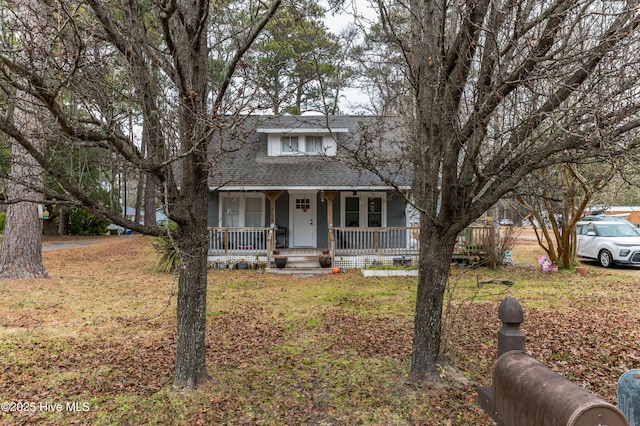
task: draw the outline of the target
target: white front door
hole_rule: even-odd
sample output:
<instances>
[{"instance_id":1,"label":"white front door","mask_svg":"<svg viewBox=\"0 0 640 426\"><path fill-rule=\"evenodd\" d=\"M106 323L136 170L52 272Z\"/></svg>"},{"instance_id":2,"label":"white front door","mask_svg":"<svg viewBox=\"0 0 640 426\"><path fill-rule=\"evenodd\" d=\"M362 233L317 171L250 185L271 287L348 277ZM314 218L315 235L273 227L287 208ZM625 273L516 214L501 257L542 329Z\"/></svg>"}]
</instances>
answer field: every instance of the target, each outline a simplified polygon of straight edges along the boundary
<instances>
[{"instance_id":1,"label":"white front door","mask_svg":"<svg viewBox=\"0 0 640 426\"><path fill-rule=\"evenodd\" d=\"M292 222L290 231L292 235L292 247L314 247L316 242L316 224L315 194L310 193L306 194L291 194L290 204L292 212Z\"/></svg>"}]
</instances>

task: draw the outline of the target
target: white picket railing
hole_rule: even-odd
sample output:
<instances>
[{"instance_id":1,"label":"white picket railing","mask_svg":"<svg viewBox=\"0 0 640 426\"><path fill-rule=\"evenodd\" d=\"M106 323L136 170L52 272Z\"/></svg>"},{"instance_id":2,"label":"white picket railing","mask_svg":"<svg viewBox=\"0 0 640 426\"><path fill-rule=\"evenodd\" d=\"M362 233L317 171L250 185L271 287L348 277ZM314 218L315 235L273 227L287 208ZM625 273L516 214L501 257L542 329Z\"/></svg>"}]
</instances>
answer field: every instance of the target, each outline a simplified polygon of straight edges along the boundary
<instances>
[{"instance_id":1,"label":"white picket railing","mask_svg":"<svg viewBox=\"0 0 640 426\"><path fill-rule=\"evenodd\" d=\"M419 241L419 229L415 227L334 227L335 251L335 255L361 255L368 254L391 255L414 255L418 254Z\"/></svg>"},{"instance_id":2,"label":"white picket railing","mask_svg":"<svg viewBox=\"0 0 640 426\"><path fill-rule=\"evenodd\" d=\"M365 255L418 255L420 240L419 227L334 227L329 230L329 248L332 256ZM209 228L209 255L268 255L275 246L275 240L273 229L266 227L223 227L219 228ZM461 232L458 237L454 253L459 254L472 254L481 252L493 236L493 227L481 226L472 226Z\"/></svg>"},{"instance_id":3,"label":"white picket railing","mask_svg":"<svg viewBox=\"0 0 640 426\"><path fill-rule=\"evenodd\" d=\"M209 254L214 255L234 255L251 254L253 255L266 254L267 250L270 228L266 227L225 227L221 228L208 228L209 238Z\"/></svg>"}]
</instances>

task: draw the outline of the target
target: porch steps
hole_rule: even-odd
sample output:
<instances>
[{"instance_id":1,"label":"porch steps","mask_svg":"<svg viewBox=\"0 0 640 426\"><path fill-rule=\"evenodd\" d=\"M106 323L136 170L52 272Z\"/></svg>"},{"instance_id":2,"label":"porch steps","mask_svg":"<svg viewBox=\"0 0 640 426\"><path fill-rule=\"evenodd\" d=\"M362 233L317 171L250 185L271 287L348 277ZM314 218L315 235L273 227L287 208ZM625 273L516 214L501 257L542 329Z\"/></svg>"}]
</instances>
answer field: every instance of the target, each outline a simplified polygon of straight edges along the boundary
<instances>
[{"instance_id":1,"label":"porch steps","mask_svg":"<svg viewBox=\"0 0 640 426\"><path fill-rule=\"evenodd\" d=\"M272 261L272 265L266 268L266 272L278 274L293 275L304 275L327 274L332 273L332 268L321 268L318 259L318 254L310 254L306 253L304 254L286 253L287 261L285 268L279 268L275 267L275 262Z\"/></svg>"}]
</instances>

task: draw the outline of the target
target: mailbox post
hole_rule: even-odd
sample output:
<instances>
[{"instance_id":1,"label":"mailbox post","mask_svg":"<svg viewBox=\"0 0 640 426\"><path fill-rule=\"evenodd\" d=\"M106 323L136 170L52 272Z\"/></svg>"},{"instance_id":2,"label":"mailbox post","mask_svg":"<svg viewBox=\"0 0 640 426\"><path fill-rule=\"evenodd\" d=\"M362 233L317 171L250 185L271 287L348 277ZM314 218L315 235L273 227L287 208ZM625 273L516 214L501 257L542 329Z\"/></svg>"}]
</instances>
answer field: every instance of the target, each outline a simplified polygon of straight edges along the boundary
<instances>
[{"instance_id":1,"label":"mailbox post","mask_svg":"<svg viewBox=\"0 0 640 426\"><path fill-rule=\"evenodd\" d=\"M505 425L524 426L552 425L557 426L630 426L623 413L613 405L606 402L560 375L521 351L510 351L501 356L496 362L493 372L493 393L494 411Z\"/></svg>"},{"instance_id":2,"label":"mailbox post","mask_svg":"<svg viewBox=\"0 0 640 426\"><path fill-rule=\"evenodd\" d=\"M524 320L524 312L520 303L514 297L506 297L501 303L498 310L498 317L502 322L502 326L498 333L498 357L507 352L513 350L525 351L525 336L520 330L520 326ZM490 386L483 386L478 388L478 401L481 407L500 425L502 424L500 420L496 415L493 402L493 388Z\"/></svg>"},{"instance_id":3,"label":"mailbox post","mask_svg":"<svg viewBox=\"0 0 640 426\"><path fill-rule=\"evenodd\" d=\"M525 336L520 330L520 326L524 321L524 311L518 300L512 297L506 297L500 304L498 312L498 316L502 323L502 327L498 333L498 357L509 351L515 350L525 351Z\"/></svg>"},{"instance_id":4,"label":"mailbox post","mask_svg":"<svg viewBox=\"0 0 640 426\"><path fill-rule=\"evenodd\" d=\"M492 386L478 387L478 403L493 419L500 426L537 426L542 425L559 426L631 426L623 413L616 407L602 400L535 360L524 352L525 337L520 331L520 325L524 320L524 314L521 306L515 298L507 297L501 302L498 315L503 324L498 333L498 359L494 366L492 377Z\"/></svg>"}]
</instances>

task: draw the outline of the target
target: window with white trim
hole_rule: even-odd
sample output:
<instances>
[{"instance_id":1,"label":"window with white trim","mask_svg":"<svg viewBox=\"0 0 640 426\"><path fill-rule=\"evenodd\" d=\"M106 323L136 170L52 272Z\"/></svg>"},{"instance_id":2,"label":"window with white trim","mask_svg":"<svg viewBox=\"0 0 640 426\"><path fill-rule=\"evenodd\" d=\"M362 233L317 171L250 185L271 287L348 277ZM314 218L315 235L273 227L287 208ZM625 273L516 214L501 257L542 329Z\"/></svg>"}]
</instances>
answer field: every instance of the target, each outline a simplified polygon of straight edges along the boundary
<instances>
[{"instance_id":1,"label":"window with white trim","mask_svg":"<svg viewBox=\"0 0 640 426\"><path fill-rule=\"evenodd\" d=\"M305 152L308 154L319 154L323 153L323 136L305 136Z\"/></svg>"},{"instance_id":2,"label":"window with white trim","mask_svg":"<svg viewBox=\"0 0 640 426\"><path fill-rule=\"evenodd\" d=\"M299 141L297 136L282 136L281 141L281 152L289 154L301 152L299 150Z\"/></svg>"},{"instance_id":3,"label":"window with white trim","mask_svg":"<svg viewBox=\"0 0 640 426\"><path fill-rule=\"evenodd\" d=\"M344 207L344 218L343 222L346 226L353 227L360 227L360 198L356 196L352 196L350 197L345 197L343 205Z\"/></svg>"},{"instance_id":4,"label":"window with white trim","mask_svg":"<svg viewBox=\"0 0 640 426\"><path fill-rule=\"evenodd\" d=\"M386 226L386 198L387 194L384 192L359 192L354 195L348 191L341 194L341 222L343 226L352 227L382 227Z\"/></svg>"},{"instance_id":5,"label":"window with white trim","mask_svg":"<svg viewBox=\"0 0 640 426\"><path fill-rule=\"evenodd\" d=\"M268 137L268 156L274 156L319 155L334 156L337 154L337 144L335 140L325 135L283 134L270 134Z\"/></svg>"},{"instance_id":6,"label":"window with white trim","mask_svg":"<svg viewBox=\"0 0 640 426\"><path fill-rule=\"evenodd\" d=\"M254 196L250 197L245 197L245 222L244 226L251 227L259 227L263 226L264 222L263 215L263 201L261 197Z\"/></svg>"},{"instance_id":7,"label":"window with white trim","mask_svg":"<svg viewBox=\"0 0 640 426\"><path fill-rule=\"evenodd\" d=\"M367 220L367 227L378 227L382 226L382 197L371 196L367 198L367 214L366 212Z\"/></svg>"},{"instance_id":8,"label":"window with white trim","mask_svg":"<svg viewBox=\"0 0 640 426\"><path fill-rule=\"evenodd\" d=\"M226 227L260 227L264 226L265 214L265 208L264 195L259 193L222 193L220 196L220 212L221 226Z\"/></svg>"},{"instance_id":9,"label":"window with white trim","mask_svg":"<svg viewBox=\"0 0 640 426\"><path fill-rule=\"evenodd\" d=\"M221 216L222 220L222 227L236 227L240 226L240 197L234 197L228 196L221 199L221 204L222 212Z\"/></svg>"}]
</instances>

